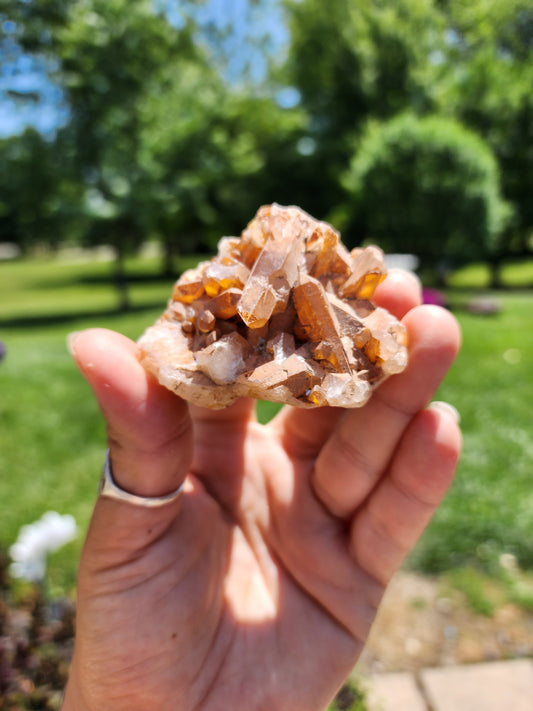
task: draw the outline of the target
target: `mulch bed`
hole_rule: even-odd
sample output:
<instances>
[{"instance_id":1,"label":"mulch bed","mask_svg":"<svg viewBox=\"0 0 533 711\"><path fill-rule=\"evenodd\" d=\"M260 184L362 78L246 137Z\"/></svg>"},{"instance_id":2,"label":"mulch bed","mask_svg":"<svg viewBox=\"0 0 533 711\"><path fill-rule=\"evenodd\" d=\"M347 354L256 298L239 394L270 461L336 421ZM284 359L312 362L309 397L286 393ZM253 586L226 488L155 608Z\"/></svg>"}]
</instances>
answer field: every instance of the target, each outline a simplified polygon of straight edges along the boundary
<instances>
[{"instance_id":1,"label":"mulch bed","mask_svg":"<svg viewBox=\"0 0 533 711\"><path fill-rule=\"evenodd\" d=\"M11 591L7 571L7 556L0 550L0 710L5 711L39 710L56 711L60 709L73 647L75 605L69 600L46 601L40 588L30 587L15 598Z\"/></svg>"}]
</instances>

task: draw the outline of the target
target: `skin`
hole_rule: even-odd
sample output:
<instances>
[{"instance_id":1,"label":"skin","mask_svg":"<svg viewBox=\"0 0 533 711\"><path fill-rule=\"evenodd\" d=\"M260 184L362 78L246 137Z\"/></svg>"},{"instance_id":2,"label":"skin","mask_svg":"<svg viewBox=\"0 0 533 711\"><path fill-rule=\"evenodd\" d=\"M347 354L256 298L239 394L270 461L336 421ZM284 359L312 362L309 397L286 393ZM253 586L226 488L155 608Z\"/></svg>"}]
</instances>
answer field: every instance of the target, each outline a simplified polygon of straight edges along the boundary
<instances>
[{"instance_id":1,"label":"skin","mask_svg":"<svg viewBox=\"0 0 533 711\"><path fill-rule=\"evenodd\" d=\"M422 532L451 483L460 450L460 432L449 409L426 408L459 349L460 333L452 314L435 306L419 306L420 286L410 275L393 272L376 292L375 300L403 319L409 334L410 362L405 372L384 382L364 408L301 410L287 407L268 425L257 424L253 400L241 400L221 412L189 406L157 383L138 363L136 345L119 334L98 329L78 333L71 342L74 358L94 392L106 420L114 479L123 489L142 496L165 496L185 480L185 492L178 500L158 509L142 508L102 497L97 500L80 563L75 651L62 711L131 711L151 709L186 711L268 710L316 711L325 709L359 657L386 586Z\"/></svg>"}]
</instances>

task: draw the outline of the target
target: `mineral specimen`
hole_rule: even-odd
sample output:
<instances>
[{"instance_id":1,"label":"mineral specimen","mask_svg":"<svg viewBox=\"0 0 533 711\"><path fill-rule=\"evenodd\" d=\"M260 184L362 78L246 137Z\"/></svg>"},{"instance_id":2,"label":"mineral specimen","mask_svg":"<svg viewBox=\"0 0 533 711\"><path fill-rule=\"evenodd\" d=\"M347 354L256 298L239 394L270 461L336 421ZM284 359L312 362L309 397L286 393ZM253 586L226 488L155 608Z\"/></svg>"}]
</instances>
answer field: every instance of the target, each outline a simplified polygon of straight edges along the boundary
<instances>
[{"instance_id":1,"label":"mineral specimen","mask_svg":"<svg viewBox=\"0 0 533 711\"><path fill-rule=\"evenodd\" d=\"M301 407L334 406L349 408L364 405L375 387L391 374L402 372L407 363L406 334L403 325L384 309L374 306L370 301L375 289L386 275L382 252L377 247L357 248L349 252L340 240L339 234L327 223L317 221L297 207L284 207L274 204L261 208L239 238L225 237L220 241L217 256L184 273L175 285L168 307L158 321L146 331L139 341L141 362L165 386L187 400L211 408L223 408L242 396L285 403Z\"/></svg>"}]
</instances>

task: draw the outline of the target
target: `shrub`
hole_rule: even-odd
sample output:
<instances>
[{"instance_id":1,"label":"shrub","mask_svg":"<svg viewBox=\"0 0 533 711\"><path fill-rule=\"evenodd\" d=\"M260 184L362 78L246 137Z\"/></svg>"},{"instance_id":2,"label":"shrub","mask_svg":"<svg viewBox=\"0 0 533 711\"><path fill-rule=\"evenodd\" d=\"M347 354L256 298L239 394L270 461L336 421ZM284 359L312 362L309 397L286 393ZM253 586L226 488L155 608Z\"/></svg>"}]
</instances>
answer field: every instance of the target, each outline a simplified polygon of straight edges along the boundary
<instances>
[{"instance_id":1,"label":"shrub","mask_svg":"<svg viewBox=\"0 0 533 711\"><path fill-rule=\"evenodd\" d=\"M345 180L345 186L350 192L348 239L357 231L359 241L362 237L378 242L386 251L415 253L420 259L422 266L436 268L443 260L459 262L485 258L489 253L508 216L508 210L500 195L498 168L490 148L480 137L453 120L435 116L420 118L406 113L388 122L368 124Z\"/></svg>"}]
</instances>

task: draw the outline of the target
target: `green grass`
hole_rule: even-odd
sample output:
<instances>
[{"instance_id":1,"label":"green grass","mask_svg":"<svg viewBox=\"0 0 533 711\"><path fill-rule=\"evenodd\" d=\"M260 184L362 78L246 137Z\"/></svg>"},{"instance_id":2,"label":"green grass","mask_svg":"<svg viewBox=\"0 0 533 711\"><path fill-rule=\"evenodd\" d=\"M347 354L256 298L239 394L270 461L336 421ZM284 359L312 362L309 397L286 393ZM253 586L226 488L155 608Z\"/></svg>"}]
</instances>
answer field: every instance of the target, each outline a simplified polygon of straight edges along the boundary
<instances>
[{"instance_id":1,"label":"green grass","mask_svg":"<svg viewBox=\"0 0 533 711\"><path fill-rule=\"evenodd\" d=\"M465 294L450 294L450 302L457 305L456 313L462 327L463 348L437 396L454 404L460 412L464 439L464 450L455 481L446 499L411 559L412 563L425 570L437 572L473 560L486 568L503 552L514 553L523 567L533 568L533 490L532 482L533 430L531 426L533 410L533 292L505 293L492 295L500 304L501 312L494 316L475 316L464 310Z\"/></svg>"},{"instance_id":2,"label":"green grass","mask_svg":"<svg viewBox=\"0 0 533 711\"><path fill-rule=\"evenodd\" d=\"M13 542L20 526L39 518L44 511L51 509L74 515L80 526L79 539L51 558L49 570L52 588L68 589L74 586L77 559L94 500L101 464L104 428L92 395L74 365L66 347L66 337L69 332L92 326L108 326L135 338L160 312L170 292L170 282L146 281L133 284L131 290L133 313L125 315L116 313L117 295L107 281L111 266L107 263L86 264L66 263L59 259L0 263L0 338L7 344L7 356L0 366L0 545L7 546ZM157 263L143 263L144 274L156 273ZM131 272L139 266L135 261L128 266Z\"/></svg>"},{"instance_id":3,"label":"green grass","mask_svg":"<svg viewBox=\"0 0 533 711\"><path fill-rule=\"evenodd\" d=\"M7 546L13 542L20 526L40 517L48 508L75 515L80 527L79 539L51 558L49 572L51 590L68 590L74 586L77 559L96 493L104 444L104 428L93 397L72 362L64 341L69 331L104 325L136 338L162 311L172 284L155 278L159 265L156 261L131 260L127 268L136 277L131 287L133 310L127 314L116 313L117 296L106 280L111 268L109 263L70 263L51 259L0 264L0 338L7 343L8 355L0 367L0 545ZM515 554L521 566L533 571L533 427L533 291L507 291L490 295L502 305L499 314L490 317L476 316L464 309L468 299L478 293L466 291L464 287L449 292L449 300L462 326L464 344L460 355L437 396L454 404L461 412L464 437L464 452L455 481L445 501L409 561L409 565L428 572L439 572L473 564L488 572L502 552ZM276 405L260 404L260 419L267 420L276 409ZM517 586L516 595L528 600L529 591ZM530 267L514 266L522 280Z\"/></svg>"},{"instance_id":4,"label":"green grass","mask_svg":"<svg viewBox=\"0 0 533 711\"><path fill-rule=\"evenodd\" d=\"M502 285L511 288L533 288L533 260L529 259L522 259L520 260L509 260L505 261L502 267L501 274ZM471 264L459 270L452 275L449 280L450 287L455 288L466 288L485 289L489 287L490 281L490 270L486 264Z\"/></svg>"},{"instance_id":5,"label":"green grass","mask_svg":"<svg viewBox=\"0 0 533 711\"><path fill-rule=\"evenodd\" d=\"M89 263L50 257L42 260L20 261L0 264L0 323L22 325L38 317L55 323L85 316L92 319L99 314L109 314L116 309L118 302L117 294L111 282L113 263L104 261ZM171 281L159 279L160 262L156 259L144 260L132 258L126 263L131 282L129 290L133 309L144 309L164 304L168 297Z\"/></svg>"},{"instance_id":6,"label":"green grass","mask_svg":"<svg viewBox=\"0 0 533 711\"><path fill-rule=\"evenodd\" d=\"M507 566L499 564L491 566L490 573L473 566L461 566L445 572L441 578L441 594L445 596L461 594L469 607L475 612L483 616L492 617L496 611L506 605L513 604L525 610L533 611L533 575L519 570L515 565Z\"/></svg>"},{"instance_id":7,"label":"green grass","mask_svg":"<svg viewBox=\"0 0 533 711\"><path fill-rule=\"evenodd\" d=\"M492 616L497 606L497 602L494 595L492 579L472 567L460 567L447 572L444 578L453 591L458 591L463 594L467 601L470 608L475 612L481 615L488 617Z\"/></svg>"}]
</instances>

